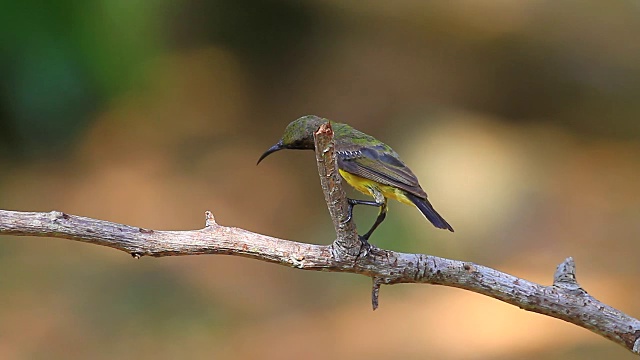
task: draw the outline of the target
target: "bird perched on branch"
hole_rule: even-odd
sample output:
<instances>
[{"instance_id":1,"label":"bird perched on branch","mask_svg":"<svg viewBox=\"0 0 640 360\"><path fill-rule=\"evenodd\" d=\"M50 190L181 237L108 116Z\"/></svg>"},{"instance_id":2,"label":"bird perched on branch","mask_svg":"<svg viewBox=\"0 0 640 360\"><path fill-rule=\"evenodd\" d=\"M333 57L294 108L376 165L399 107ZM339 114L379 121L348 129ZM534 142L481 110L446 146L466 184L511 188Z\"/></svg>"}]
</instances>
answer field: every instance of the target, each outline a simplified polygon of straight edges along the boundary
<instances>
[{"instance_id":1,"label":"bird perched on branch","mask_svg":"<svg viewBox=\"0 0 640 360\"><path fill-rule=\"evenodd\" d=\"M374 201L348 199L349 206L347 218L345 222L351 219L354 205L366 205L378 207L379 213L376 220L370 230L360 237L363 244L368 246L368 239L385 218L387 210L387 199L391 198L405 204L416 206L422 213L435 227L453 232L453 228L436 211L427 199L427 195L420 185L415 175L404 163L392 148L371 136L361 132L346 124L331 122L334 133L335 151L339 173L355 189L374 198ZM313 115L309 115L298 118L287 126L281 139L264 153L258 160L258 164L269 155L277 151L285 149L294 149L315 150L313 133L323 124L330 121Z\"/></svg>"}]
</instances>

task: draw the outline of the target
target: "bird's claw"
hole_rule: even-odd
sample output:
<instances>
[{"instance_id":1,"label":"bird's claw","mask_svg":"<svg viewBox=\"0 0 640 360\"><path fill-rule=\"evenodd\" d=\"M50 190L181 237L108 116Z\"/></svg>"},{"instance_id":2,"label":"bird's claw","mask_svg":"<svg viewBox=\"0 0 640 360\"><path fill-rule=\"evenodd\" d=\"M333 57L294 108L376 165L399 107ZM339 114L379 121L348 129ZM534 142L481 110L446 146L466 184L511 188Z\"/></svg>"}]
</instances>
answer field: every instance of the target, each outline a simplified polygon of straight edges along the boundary
<instances>
[{"instance_id":1,"label":"bird's claw","mask_svg":"<svg viewBox=\"0 0 640 360\"><path fill-rule=\"evenodd\" d=\"M343 224L347 224L350 220L351 222L352 217L351 215L347 215L341 222Z\"/></svg>"},{"instance_id":2,"label":"bird's claw","mask_svg":"<svg viewBox=\"0 0 640 360\"><path fill-rule=\"evenodd\" d=\"M358 203L353 199L348 199L350 198L347 199L349 207L348 205L347 215L346 218L342 220L342 224L345 224L352 220L353 214L353 210L354 206Z\"/></svg>"},{"instance_id":3,"label":"bird's claw","mask_svg":"<svg viewBox=\"0 0 640 360\"><path fill-rule=\"evenodd\" d=\"M359 239L361 242L361 252L364 247L364 256L371 252L371 250L375 247L368 242L368 237L366 236L358 235Z\"/></svg>"}]
</instances>

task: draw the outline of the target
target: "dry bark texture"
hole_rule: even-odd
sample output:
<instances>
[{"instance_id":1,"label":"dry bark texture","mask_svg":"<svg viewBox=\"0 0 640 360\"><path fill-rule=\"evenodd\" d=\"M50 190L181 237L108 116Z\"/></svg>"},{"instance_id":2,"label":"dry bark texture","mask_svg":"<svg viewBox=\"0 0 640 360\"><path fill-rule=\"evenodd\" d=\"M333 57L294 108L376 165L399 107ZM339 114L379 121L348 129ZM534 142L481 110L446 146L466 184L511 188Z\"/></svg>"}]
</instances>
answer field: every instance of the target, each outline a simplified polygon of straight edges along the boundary
<instances>
[{"instance_id":1,"label":"dry bark texture","mask_svg":"<svg viewBox=\"0 0 640 360\"><path fill-rule=\"evenodd\" d=\"M414 283L434 284L460 288L489 296L524 309L570 322L614 341L636 354L640 354L640 321L593 298L576 281L574 260L569 258L559 265L555 273L552 286L544 286L477 264L422 254L409 254L374 248L368 251L361 247L353 221L345 222L348 204L336 166L333 144L333 133L329 124L324 124L316 134L316 155L322 187L338 238L330 245L324 246L285 240L217 224L211 212L206 211L206 225L203 229L187 231L159 231L120 224L53 211L48 213L22 212L0 210L0 234L62 238L111 247L128 253L135 257L148 256L158 257L183 255L218 254L241 256L306 270L341 272L360 274L373 278L372 303L374 310L378 305L378 296L381 284Z\"/></svg>"}]
</instances>

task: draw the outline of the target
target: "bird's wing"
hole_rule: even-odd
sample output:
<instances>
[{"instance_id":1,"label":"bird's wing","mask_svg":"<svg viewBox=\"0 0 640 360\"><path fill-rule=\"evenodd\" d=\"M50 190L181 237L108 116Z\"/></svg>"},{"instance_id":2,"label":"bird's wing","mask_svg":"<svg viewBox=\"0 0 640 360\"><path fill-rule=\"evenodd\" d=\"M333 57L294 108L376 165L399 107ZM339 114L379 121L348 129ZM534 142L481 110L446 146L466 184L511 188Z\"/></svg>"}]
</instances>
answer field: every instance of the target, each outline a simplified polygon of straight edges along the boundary
<instances>
[{"instance_id":1,"label":"bird's wing","mask_svg":"<svg viewBox=\"0 0 640 360\"><path fill-rule=\"evenodd\" d=\"M396 153L387 146L382 146L368 147L350 147L336 151L339 168L355 175L404 190L421 198L427 198L426 194L419 184L417 178L409 168L401 161Z\"/></svg>"}]
</instances>

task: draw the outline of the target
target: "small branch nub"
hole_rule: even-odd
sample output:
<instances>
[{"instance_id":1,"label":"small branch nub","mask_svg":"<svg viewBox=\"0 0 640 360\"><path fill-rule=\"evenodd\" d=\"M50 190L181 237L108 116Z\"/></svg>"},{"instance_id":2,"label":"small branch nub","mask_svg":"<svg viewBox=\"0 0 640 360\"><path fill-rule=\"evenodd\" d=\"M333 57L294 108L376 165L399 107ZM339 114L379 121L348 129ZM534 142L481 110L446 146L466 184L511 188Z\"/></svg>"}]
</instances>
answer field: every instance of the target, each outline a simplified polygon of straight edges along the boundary
<instances>
[{"instance_id":1,"label":"small branch nub","mask_svg":"<svg viewBox=\"0 0 640 360\"><path fill-rule=\"evenodd\" d=\"M557 287L563 288L569 290L577 290L582 289L577 282L575 273L576 271L575 263L572 257L567 257L562 263L558 265L557 269L554 275L554 281L553 285Z\"/></svg>"},{"instance_id":2,"label":"small branch nub","mask_svg":"<svg viewBox=\"0 0 640 360\"><path fill-rule=\"evenodd\" d=\"M321 134L327 136L333 136L333 130L330 122L325 122L327 123L322 124L316 132L314 138ZM323 154L329 151L330 147L332 146L331 142L329 142L327 147L321 150Z\"/></svg>"},{"instance_id":3,"label":"small branch nub","mask_svg":"<svg viewBox=\"0 0 640 360\"><path fill-rule=\"evenodd\" d=\"M206 228L218 226L212 213L212 212L207 210L206 212L205 210L205 226Z\"/></svg>"},{"instance_id":4,"label":"small branch nub","mask_svg":"<svg viewBox=\"0 0 640 360\"><path fill-rule=\"evenodd\" d=\"M372 290L372 299L371 297L372 303L372 307L374 311L378 308L379 302L379 293L381 285L384 281L380 278L375 277L371 279L373 280Z\"/></svg>"}]
</instances>

